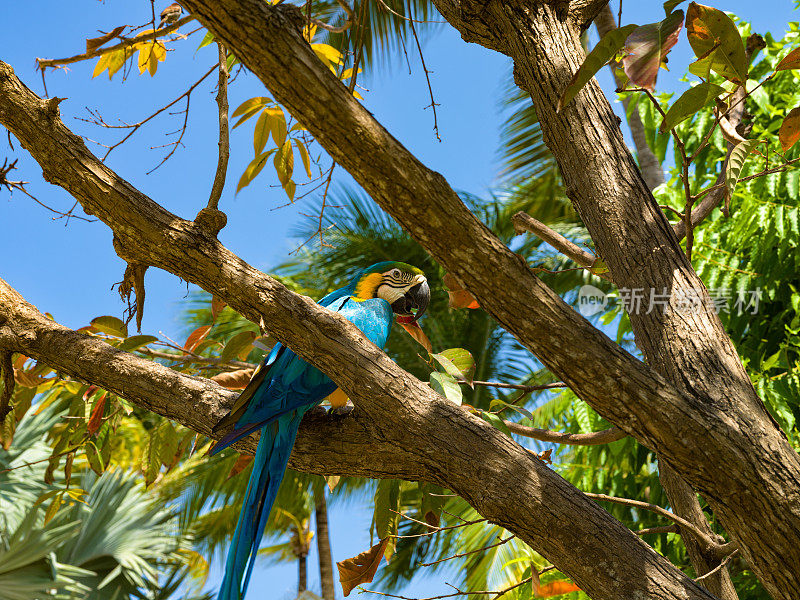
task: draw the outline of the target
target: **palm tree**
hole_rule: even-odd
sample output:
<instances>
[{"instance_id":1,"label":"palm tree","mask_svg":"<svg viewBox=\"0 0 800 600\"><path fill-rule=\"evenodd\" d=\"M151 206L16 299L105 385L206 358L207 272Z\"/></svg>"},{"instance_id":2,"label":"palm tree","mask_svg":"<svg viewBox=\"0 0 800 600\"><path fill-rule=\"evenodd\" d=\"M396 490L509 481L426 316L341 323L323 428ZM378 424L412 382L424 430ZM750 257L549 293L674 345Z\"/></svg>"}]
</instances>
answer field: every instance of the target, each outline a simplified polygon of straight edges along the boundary
<instances>
[{"instance_id":1,"label":"palm tree","mask_svg":"<svg viewBox=\"0 0 800 600\"><path fill-rule=\"evenodd\" d=\"M47 433L61 420L68 402L54 402L37 414L30 413L20 422L11 446L6 450L0 448L0 597L9 600L29 600L48 597L80 597L95 600L134 598L166 598L161 586L171 578L183 581L186 577L188 538L178 529L175 509L159 503L154 495L145 491L136 475L115 467L99 476L76 463L80 488L68 488L59 473L52 484L44 483L47 460L52 451L46 441ZM60 501L63 490L63 504L53 513L53 502Z\"/></svg>"}]
</instances>

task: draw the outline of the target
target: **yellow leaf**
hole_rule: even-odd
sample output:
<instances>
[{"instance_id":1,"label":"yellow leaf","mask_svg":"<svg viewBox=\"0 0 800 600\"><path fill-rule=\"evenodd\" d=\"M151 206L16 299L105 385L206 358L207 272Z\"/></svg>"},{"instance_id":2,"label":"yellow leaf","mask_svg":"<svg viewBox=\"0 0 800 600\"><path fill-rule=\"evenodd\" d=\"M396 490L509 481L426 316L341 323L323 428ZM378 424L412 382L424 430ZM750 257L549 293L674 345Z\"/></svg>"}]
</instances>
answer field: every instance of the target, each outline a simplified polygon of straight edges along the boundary
<instances>
[{"instance_id":1,"label":"yellow leaf","mask_svg":"<svg viewBox=\"0 0 800 600\"><path fill-rule=\"evenodd\" d=\"M56 514L62 503L63 492L60 492L54 496L45 514L44 523L46 526Z\"/></svg>"},{"instance_id":2,"label":"yellow leaf","mask_svg":"<svg viewBox=\"0 0 800 600\"><path fill-rule=\"evenodd\" d=\"M293 201L296 190L296 185L293 180L289 180L283 187L284 190L291 201Z\"/></svg>"},{"instance_id":3,"label":"yellow leaf","mask_svg":"<svg viewBox=\"0 0 800 600\"><path fill-rule=\"evenodd\" d=\"M273 149L257 156L251 161L243 173L238 183L236 193L239 191L251 183L251 182L260 172L263 168L268 157L277 150Z\"/></svg>"},{"instance_id":4,"label":"yellow leaf","mask_svg":"<svg viewBox=\"0 0 800 600\"><path fill-rule=\"evenodd\" d=\"M277 107L266 109L270 116L270 126L272 133L273 139L279 148L283 146L286 140L287 132L286 120L282 109Z\"/></svg>"},{"instance_id":5,"label":"yellow leaf","mask_svg":"<svg viewBox=\"0 0 800 600\"><path fill-rule=\"evenodd\" d=\"M125 48L109 53L108 68L109 80L111 80L113 76L124 64L127 57L126 55L127 53Z\"/></svg>"},{"instance_id":6,"label":"yellow leaf","mask_svg":"<svg viewBox=\"0 0 800 600\"><path fill-rule=\"evenodd\" d=\"M274 157L274 165L280 181L284 187L291 179L294 164L292 146L290 141L286 140Z\"/></svg>"},{"instance_id":7,"label":"yellow leaf","mask_svg":"<svg viewBox=\"0 0 800 600\"><path fill-rule=\"evenodd\" d=\"M353 94L352 94L356 99L363 100L363 97L355 90L353 90Z\"/></svg>"},{"instance_id":8,"label":"yellow leaf","mask_svg":"<svg viewBox=\"0 0 800 600\"><path fill-rule=\"evenodd\" d=\"M317 27L315 24L309 23L304 28L303 32L303 36L307 42L311 43L315 36L316 35Z\"/></svg>"},{"instance_id":9,"label":"yellow leaf","mask_svg":"<svg viewBox=\"0 0 800 600\"><path fill-rule=\"evenodd\" d=\"M310 157L306 148L302 141L295 139L294 142L299 152L306 171L309 178L312 178L312 174L310 161Z\"/></svg>"},{"instance_id":10,"label":"yellow leaf","mask_svg":"<svg viewBox=\"0 0 800 600\"><path fill-rule=\"evenodd\" d=\"M150 73L151 77L154 76L157 70L159 58L154 50L150 55L148 62L148 72Z\"/></svg>"},{"instance_id":11,"label":"yellow leaf","mask_svg":"<svg viewBox=\"0 0 800 600\"><path fill-rule=\"evenodd\" d=\"M93 78L102 73L108 66L109 58L110 54L108 53L102 55L99 59L97 63L93 72L92 77Z\"/></svg>"},{"instance_id":12,"label":"yellow leaf","mask_svg":"<svg viewBox=\"0 0 800 600\"><path fill-rule=\"evenodd\" d=\"M256 155L260 154L264 149L269 139L270 132L269 111L263 111L258 118L254 131L254 136L253 141L254 151Z\"/></svg>"},{"instance_id":13,"label":"yellow leaf","mask_svg":"<svg viewBox=\"0 0 800 600\"><path fill-rule=\"evenodd\" d=\"M236 108L230 117L237 117L245 113L263 106L273 101L267 97L254 97L245 101Z\"/></svg>"},{"instance_id":14,"label":"yellow leaf","mask_svg":"<svg viewBox=\"0 0 800 600\"><path fill-rule=\"evenodd\" d=\"M334 65L339 64L342 59L342 54L337 50L331 46L326 44L311 44L312 49L322 62Z\"/></svg>"}]
</instances>

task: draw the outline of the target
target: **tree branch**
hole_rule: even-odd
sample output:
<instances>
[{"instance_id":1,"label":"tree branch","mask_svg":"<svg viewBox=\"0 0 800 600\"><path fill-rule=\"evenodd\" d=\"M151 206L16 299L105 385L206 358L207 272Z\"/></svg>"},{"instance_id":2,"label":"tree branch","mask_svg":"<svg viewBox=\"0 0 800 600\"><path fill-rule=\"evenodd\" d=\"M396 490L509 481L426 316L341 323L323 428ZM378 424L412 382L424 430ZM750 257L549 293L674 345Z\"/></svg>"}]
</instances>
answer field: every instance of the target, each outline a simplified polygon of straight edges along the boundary
<instances>
[{"instance_id":1,"label":"tree branch","mask_svg":"<svg viewBox=\"0 0 800 600\"><path fill-rule=\"evenodd\" d=\"M158 29L142 36L131 38L122 38L123 41L113 46L105 47L100 47L82 54L64 58L54 59L36 59L37 67L43 71L48 67L55 67L82 61L101 56L105 54L126 48L165 36L175 31L190 21L194 20L194 16L189 15L164 28Z\"/></svg>"},{"instance_id":2,"label":"tree branch","mask_svg":"<svg viewBox=\"0 0 800 600\"><path fill-rule=\"evenodd\" d=\"M616 599L619 590L641 590L641 594L672 589L676 597L697 600L713 600L704 591L647 546L621 524L518 445L481 420L431 392L428 387L399 369L375 348L373 363L362 362L361 392L353 396L360 408L331 416L318 408L305 416L289 464L304 471L327 475L343 474L428 481L448 487L471 503L481 513L557 561L560 569L578 576L597 599ZM86 380L210 437L212 428L237 395L208 380L186 375L117 349L100 340L65 328L44 316L0 278L0 318L5 324L1 350L22 352L67 375ZM372 404L391 407L374 421L369 413ZM236 448L253 453L256 442L251 436ZM386 396L386 384L401 398ZM362 386L365 377L379 385ZM584 556L596 556L596 561L585 561ZM510 475L517 484L508 487ZM365 394L377 394L371 402ZM317 341L327 345L324 335ZM483 456L478 464L473 456ZM384 371L388 365L394 373Z\"/></svg>"},{"instance_id":3,"label":"tree branch","mask_svg":"<svg viewBox=\"0 0 800 600\"><path fill-rule=\"evenodd\" d=\"M559 432L546 429L542 429L526 426L510 421L503 421L511 432L525 437L541 441L561 444L587 446L592 445L601 445L610 443L628 437L625 432L615 427L596 432L579 434Z\"/></svg>"}]
</instances>

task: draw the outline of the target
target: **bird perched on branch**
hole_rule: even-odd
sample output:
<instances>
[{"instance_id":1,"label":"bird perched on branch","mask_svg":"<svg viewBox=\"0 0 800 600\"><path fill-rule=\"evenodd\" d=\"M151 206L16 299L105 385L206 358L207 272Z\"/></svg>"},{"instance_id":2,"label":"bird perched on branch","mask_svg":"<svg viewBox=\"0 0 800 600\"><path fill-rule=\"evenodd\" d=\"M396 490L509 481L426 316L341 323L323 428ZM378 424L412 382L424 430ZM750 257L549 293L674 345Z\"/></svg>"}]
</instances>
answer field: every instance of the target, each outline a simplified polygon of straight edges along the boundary
<instances>
[{"instance_id":1,"label":"bird perched on branch","mask_svg":"<svg viewBox=\"0 0 800 600\"><path fill-rule=\"evenodd\" d=\"M260 429L261 433L243 506L227 557L225 574L217 600L240 600L244 596L265 526L286 467L303 414L327 398L335 405L347 400L334 382L323 373L300 358L291 350L279 343L272 350L230 411L214 428L215 433L233 429L218 441L209 454L215 454L239 440ZM401 262L380 262L359 272L346 287L332 292L319 301L320 305L340 314L356 325L374 344L383 348L389 335L394 315L414 324L425 311L431 297L426 277L420 269Z\"/></svg>"},{"instance_id":2,"label":"bird perched on branch","mask_svg":"<svg viewBox=\"0 0 800 600\"><path fill-rule=\"evenodd\" d=\"M158 29L174 23L180 18L183 8L177 3L173 3L165 8L160 14L160 22L158 26Z\"/></svg>"}]
</instances>

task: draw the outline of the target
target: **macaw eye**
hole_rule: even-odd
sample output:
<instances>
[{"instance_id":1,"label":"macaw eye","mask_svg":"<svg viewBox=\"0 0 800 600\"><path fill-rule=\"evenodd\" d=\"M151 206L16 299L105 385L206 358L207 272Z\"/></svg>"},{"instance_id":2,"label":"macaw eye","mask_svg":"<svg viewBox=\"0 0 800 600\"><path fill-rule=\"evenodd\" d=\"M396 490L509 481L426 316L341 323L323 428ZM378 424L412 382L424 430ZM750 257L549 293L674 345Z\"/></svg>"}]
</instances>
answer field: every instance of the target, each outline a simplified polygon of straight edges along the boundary
<instances>
[{"instance_id":1,"label":"macaw eye","mask_svg":"<svg viewBox=\"0 0 800 600\"><path fill-rule=\"evenodd\" d=\"M395 268L390 272L390 276L394 278L398 278L401 276L401 272L399 269Z\"/></svg>"}]
</instances>

